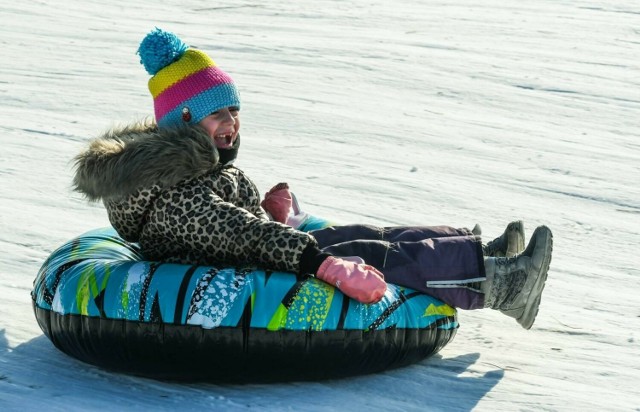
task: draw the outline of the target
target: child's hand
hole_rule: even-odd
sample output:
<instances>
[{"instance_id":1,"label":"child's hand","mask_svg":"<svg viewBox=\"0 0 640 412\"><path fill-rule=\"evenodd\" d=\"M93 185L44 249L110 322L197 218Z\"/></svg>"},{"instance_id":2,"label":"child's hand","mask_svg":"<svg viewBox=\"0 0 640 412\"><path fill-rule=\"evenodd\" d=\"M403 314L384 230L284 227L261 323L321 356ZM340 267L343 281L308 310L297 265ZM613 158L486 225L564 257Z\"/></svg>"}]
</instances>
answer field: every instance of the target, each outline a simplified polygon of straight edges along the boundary
<instances>
[{"instance_id":1,"label":"child's hand","mask_svg":"<svg viewBox=\"0 0 640 412\"><path fill-rule=\"evenodd\" d=\"M265 198L261 203L262 208L270 214L274 220L282 223L286 223L292 204L292 197L287 183L278 183L265 194Z\"/></svg>"},{"instance_id":2,"label":"child's hand","mask_svg":"<svg viewBox=\"0 0 640 412\"><path fill-rule=\"evenodd\" d=\"M316 277L338 288L346 295L363 303L376 303L381 300L386 291L387 287L383 274L372 266L342 259L331 256L324 260L318 269Z\"/></svg>"}]
</instances>

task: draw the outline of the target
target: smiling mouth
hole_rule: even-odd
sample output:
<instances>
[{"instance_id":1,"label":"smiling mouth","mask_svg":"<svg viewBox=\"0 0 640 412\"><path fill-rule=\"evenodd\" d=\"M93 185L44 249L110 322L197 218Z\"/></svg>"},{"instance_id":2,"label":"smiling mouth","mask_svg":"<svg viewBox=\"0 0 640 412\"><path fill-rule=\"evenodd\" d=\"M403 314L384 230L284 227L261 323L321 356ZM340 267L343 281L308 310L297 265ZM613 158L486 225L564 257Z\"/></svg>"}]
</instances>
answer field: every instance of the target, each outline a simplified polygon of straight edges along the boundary
<instances>
[{"instance_id":1,"label":"smiling mouth","mask_svg":"<svg viewBox=\"0 0 640 412\"><path fill-rule=\"evenodd\" d=\"M232 145L235 139L234 140L234 136L233 132L228 134L221 134L214 136L214 139L217 147L228 147Z\"/></svg>"}]
</instances>

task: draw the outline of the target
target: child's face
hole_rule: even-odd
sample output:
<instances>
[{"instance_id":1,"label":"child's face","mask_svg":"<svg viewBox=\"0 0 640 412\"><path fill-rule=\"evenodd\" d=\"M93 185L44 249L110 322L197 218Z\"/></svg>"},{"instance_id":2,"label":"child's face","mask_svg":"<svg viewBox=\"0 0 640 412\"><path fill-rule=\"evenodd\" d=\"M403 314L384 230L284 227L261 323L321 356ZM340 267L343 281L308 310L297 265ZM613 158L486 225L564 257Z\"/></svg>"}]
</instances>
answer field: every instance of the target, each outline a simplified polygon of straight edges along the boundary
<instances>
[{"instance_id":1,"label":"child's face","mask_svg":"<svg viewBox=\"0 0 640 412\"><path fill-rule=\"evenodd\" d=\"M227 107L212 113L200 121L199 125L205 129L218 148L224 149L231 148L237 138L240 126L239 113L238 109L235 107Z\"/></svg>"}]
</instances>

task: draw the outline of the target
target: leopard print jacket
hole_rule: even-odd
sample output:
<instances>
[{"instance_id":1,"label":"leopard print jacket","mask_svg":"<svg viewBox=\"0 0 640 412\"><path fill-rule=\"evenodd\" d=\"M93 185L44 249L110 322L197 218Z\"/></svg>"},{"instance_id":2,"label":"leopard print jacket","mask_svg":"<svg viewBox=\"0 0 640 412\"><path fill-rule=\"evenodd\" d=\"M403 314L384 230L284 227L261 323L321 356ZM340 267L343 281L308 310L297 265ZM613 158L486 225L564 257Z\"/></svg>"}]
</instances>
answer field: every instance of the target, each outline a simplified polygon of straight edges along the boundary
<instances>
[{"instance_id":1,"label":"leopard print jacket","mask_svg":"<svg viewBox=\"0 0 640 412\"><path fill-rule=\"evenodd\" d=\"M89 148L76 157L75 188L91 200L103 199L110 221L121 237L130 242L138 242L146 258L150 260L203 265L257 265L266 269L299 272L301 255L306 247L317 242L312 236L268 219L260 207L260 195L254 183L239 169L233 166L218 164L217 150L205 132L197 126L172 130L158 129L155 125L142 123L109 132L90 143Z\"/></svg>"}]
</instances>

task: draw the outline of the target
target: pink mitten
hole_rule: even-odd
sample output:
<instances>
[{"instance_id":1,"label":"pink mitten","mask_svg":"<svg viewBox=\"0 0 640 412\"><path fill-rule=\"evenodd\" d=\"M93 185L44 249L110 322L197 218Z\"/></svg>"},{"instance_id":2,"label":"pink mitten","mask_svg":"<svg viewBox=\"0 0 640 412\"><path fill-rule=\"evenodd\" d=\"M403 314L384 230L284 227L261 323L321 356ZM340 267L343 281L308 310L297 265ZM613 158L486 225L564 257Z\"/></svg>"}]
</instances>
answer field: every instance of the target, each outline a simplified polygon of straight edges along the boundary
<instances>
[{"instance_id":1,"label":"pink mitten","mask_svg":"<svg viewBox=\"0 0 640 412\"><path fill-rule=\"evenodd\" d=\"M292 197L287 183L279 183L265 194L265 198L261 203L262 208L268 212L272 216L274 220L282 223L286 223L292 204Z\"/></svg>"},{"instance_id":2,"label":"pink mitten","mask_svg":"<svg viewBox=\"0 0 640 412\"><path fill-rule=\"evenodd\" d=\"M387 288L386 282L383 279L383 275L376 269L370 265L354 263L353 262L331 256L326 258L317 270L316 277L338 288L346 295L362 303L375 303L381 300L385 293Z\"/></svg>"}]
</instances>

